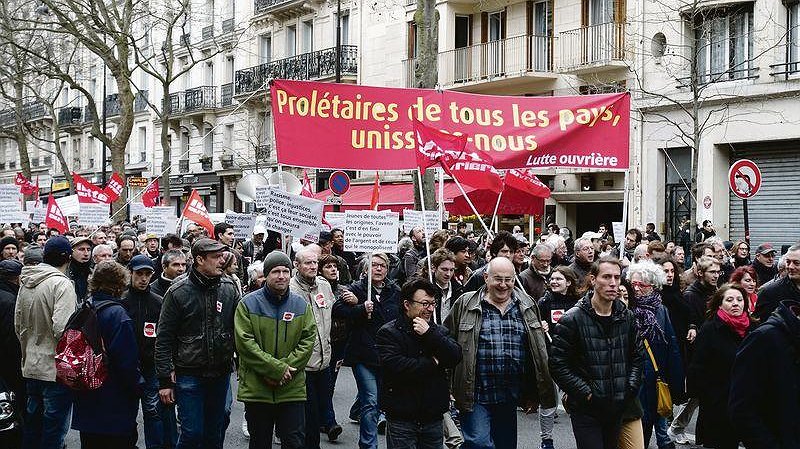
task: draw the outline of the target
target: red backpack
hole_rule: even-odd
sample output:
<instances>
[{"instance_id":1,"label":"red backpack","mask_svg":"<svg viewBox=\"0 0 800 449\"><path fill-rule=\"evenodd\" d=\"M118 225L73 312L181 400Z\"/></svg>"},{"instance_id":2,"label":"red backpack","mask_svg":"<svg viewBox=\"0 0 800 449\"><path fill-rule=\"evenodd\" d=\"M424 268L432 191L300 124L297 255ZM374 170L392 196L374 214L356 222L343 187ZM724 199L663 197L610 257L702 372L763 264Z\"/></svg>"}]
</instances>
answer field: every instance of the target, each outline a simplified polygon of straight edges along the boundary
<instances>
[{"instance_id":1,"label":"red backpack","mask_svg":"<svg viewBox=\"0 0 800 449\"><path fill-rule=\"evenodd\" d=\"M108 375L105 348L100 333L97 315L100 310L116 303L112 301L99 301L95 303L90 300L86 300L77 311L72 314L56 347L56 381L74 390L94 390L102 386Z\"/></svg>"}]
</instances>

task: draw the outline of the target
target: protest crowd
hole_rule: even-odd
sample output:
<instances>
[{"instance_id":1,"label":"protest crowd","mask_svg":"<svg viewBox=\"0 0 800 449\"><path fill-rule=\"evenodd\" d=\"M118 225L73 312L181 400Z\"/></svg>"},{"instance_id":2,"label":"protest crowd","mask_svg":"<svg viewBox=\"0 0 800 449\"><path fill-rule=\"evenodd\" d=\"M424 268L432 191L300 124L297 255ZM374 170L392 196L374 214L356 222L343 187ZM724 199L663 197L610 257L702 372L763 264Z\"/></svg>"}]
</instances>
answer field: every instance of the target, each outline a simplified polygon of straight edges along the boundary
<instances>
[{"instance_id":1,"label":"protest crowd","mask_svg":"<svg viewBox=\"0 0 800 449\"><path fill-rule=\"evenodd\" d=\"M629 230L617 246L606 224L573 240L568 229L552 224L532 243L517 229L486 235L467 230L465 222L428 235L418 226L400 234L396 254L346 252L342 229L320 231L317 241L294 241L256 224L247 240L235 239L233 225L222 222L210 229L188 223L183 233L159 237L146 231L145 223L122 223L92 229L76 226L63 235L43 225L4 227L0 241L0 321L3 353L2 382L13 394L19 422L14 436L4 435L3 448L61 448L69 428L79 431L83 448L136 448L137 416L141 407L146 448L221 448L235 399L244 403L243 430L251 447L319 448L321 439L338 440L343 417L359 423L358 441L344 441L348 447L376 448L381 434L388 448L517 448L517 413L538 413L542 448L646 448L654 435L658 449L690 444L720 448L800 448L800 364L800 244L779 251L767 242L752 251L746 242L723 242L706 222L695 243L687 239L663 242L652 226ZM350 366L358 389L348 417L334 416L333 395L341 365ZM575 441L554 441L552 430L557 413L568 413ZM96 368L70 373L66 361L88 362L80 347L103 359ZM684 432L696 412L696 442Z\"/></svg>"}]
</instances>

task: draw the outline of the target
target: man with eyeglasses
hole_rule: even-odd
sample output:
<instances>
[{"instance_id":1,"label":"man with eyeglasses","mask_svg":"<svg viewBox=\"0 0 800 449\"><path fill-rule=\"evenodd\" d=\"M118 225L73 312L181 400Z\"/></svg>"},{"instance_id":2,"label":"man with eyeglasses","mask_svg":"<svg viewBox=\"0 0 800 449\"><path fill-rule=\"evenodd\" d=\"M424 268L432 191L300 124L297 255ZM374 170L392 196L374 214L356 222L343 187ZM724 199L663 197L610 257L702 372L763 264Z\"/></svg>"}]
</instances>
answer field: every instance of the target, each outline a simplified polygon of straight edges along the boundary
<instances>
[{"instance_id":1,"label":"man with eyeglasses","mask_svg":"<svg viewBox=\"0 0 800 449\"><path fill-rule=\"evenodd\" d=\"M527 414L536 411L540 403L543 408L556 407L555 389L547 365L547 354L544 334L538 309L534 301L520 288L515 288L515 270L512 261L505 257L496 257L490 261L484 274L485 286L476 291L463 294L456 302L444 324L462 348L463 361L453 369L452 392L461 415L464 449L488 448L513 449L517 448L517 423L516 408L521 405Z\"/></svg>"},{"instance_id":2,"label":"man with eyeglasses","mask_svg":"<svg viewBox=\"0 0 800 449\"><path fill-rule=\"evenodd\" d=\"M781 301L789 300L800 301L800 244L796 244L788 248L787 252L783 257L787 272L786 276L778 279L766 286L759 292L756 304L755 315L764 323L778 306Z\"/></svg>"},{"instance_id":3,"label":"man with eyeglasses","mask_svg":"<svg viewBox=\"0 0 800 449\"><path fill-rule=\"evenodd\" d=\"M347 320L350 331L350 338L345 350L344 364L352 367L357 386L360 409L360 423L359 449L375 449L378 445L378 425L380 414L378 403L378 386L380 382L380 359L376 346L376 334L383 325L397 318L399 314L399 289L393 281L387 279L389 260L385 253L375 253L363 263L363 275L359 281L352 283L349 289L358 299L357 303L351 304L345 301L337 301L333 308L333 317ZM371 268L371 296L368 302L368 278Z\"/></svg>"},{"instance_id":4,"label":"man with eyeglasses","mask_svg":"<svg viewBox=\"0 0 800 449\"><path fill-rule=\"evenodd\" d=\"M387 445L388 449L399 448L438 449L443 448L443 414L449 411L449 390L447 370L454 368L462 359L461 347L448 335L447 328L434 324L433 317L436 304L436 287L426 279L417 278L405 284L400 292L404 313L381 328L377 334L377 346L381 363L382 381L380 387L379 403L387 416Z\"/></svg>"},{"instance_id":5,"label":"man with eyeglasses","mask_svg":"<svg viewBox=\"0 0 800 449\"><path fill-rule=\"evenodd\" d=\"M553 252L549 245L543 244L537 244L532 250L530 266L519 275L522 286L528 295L533 299L538 301L544 295L549 278L552 273L551 263Z\"/></svg>"},{"instance_id":6,"label":"man with eyeglasses","mask_svg":"<svg viewBox=\"0 0 800 449\"><path fill-rule=\"evenodd\" d=\"M511 261L519 246L518 240L510 233L506 231L500 231L494 237L489 247L489 251L491 259L502 257ZM474 271L464 287L464 292L476 291L485 285L485 272L488 266L484 266Z\"/></svg>"},{"instance_id":7,"label":"man with eyeglasses","mask_svg":"<svg viewBox=\"0 0 800 449\"><path fill-rule=\"evenodd\" d=\"M574 271L577 276L579 286L582 285L586 276L591 269L592 263L594 262L595 254L594 246L590 238L582 237L575 242L575 255L574 262L569 267Z\"/></svg>"}]
</instances>

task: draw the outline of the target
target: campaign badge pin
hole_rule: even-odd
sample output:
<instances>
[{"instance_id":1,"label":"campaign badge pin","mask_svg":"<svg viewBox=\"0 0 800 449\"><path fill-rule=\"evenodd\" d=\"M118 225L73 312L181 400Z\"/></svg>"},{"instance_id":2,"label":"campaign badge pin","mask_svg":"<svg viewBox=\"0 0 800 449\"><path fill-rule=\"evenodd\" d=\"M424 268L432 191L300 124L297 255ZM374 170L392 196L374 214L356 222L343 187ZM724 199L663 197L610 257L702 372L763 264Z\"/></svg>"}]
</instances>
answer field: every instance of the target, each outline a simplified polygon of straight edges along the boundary
<instances>
[{"instance_id":1,"label":"campaign badge pin","mask_svg":"<svg viewBox=\"0 0 800 449\"><path fill-rule=\"evenodd\" d=\"M551 320L554 324L558 322L565 312L563 309L556 309L551 311Z\"/></svg>"},{"instance_id":2,"label":"campaign badge pin","mask_svg":"<svg viewBox=\"0 0 800 449\"><path fill-rule=\"evenodd\" d=\"M222 313L223 305L221 301L217 301L216 304L216 310L218 313Z\"/></svg>"},{"instance_id":3,"label":"campaign badge pin","mask_svg":"<svg viewBox=\"0 0 800 449\"><path fill-rule=\"evenodd\" d=\"M318 307L323 308L325 308L327 304L326 303L325 299L324 294L320 293L318 293L315 298L316 304L317 302Z\"/></svg>"},{"instance_id":4,"label":"campaign badge pin","mask_svg":"<svg viewBox=\"0 0 800 449\"><path fill-rule=\"evenodd\" d=\"M290 312L284 312L282 319L284 321L288 322L292 321L295 315L294 313Z\"/></svg>"},{"instance_id":5,"label":"campaign badge pin","mask_svg":"<svg viewBox=\"0 0 800 449\"><path fill-rule=\"evenodd\" d=\"M153 338L156 337L156 323L149 322L145 322L144 325L143 332L145 337Z\"/></svg>"}]
</instances>

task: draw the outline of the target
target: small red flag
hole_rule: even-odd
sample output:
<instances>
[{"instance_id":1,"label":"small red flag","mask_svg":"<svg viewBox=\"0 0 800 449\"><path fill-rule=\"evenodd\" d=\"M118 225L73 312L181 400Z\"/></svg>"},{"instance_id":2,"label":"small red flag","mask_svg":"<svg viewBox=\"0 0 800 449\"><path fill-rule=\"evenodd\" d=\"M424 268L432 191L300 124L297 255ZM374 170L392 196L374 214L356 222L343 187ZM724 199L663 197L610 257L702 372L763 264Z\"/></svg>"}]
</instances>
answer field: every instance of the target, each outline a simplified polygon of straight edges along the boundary
<instances>
[{"instance_id":1,"label":"small red flag","mask_svg":"<svg viewBox=\"0 0 800 449\"><path fill-rule=\"evenodd\" d=\"M530 194L537 197L546 198L550 197L551 192L547 185L541 182L535 174L529 169L511 169L506 172L505 185Z\"/></svg>"},{"instance_id":2,"label":"small red flag","mask_svg":"<svg viewBox=\"0 0 800 449\"><path fill-rule=\"evenodd\" d=\"M118 173L113 173L113 174L105 188L104 192L108 197L110 202L116 201L119 197L123 189L124 185L123 181L121 177Z\"/></svg>"},{"instance_id":3,"label":"small red flag","mask_svg":"<svg viewBox=\"0 0 800 449\"><path fill-rule=\"evenodd\" d=\"M307 170L303 170L303 179L301 195L305 197L314 198L314 193L311 186L310 180L307 174Z\"/></svg>"},{"instance_id":4,"label":"small red flag","mask_svg":"<svg viewBox=\"0 0 800 449\"><path fill-rule=\"evenodd\" d=\"M380 180L378 172L376 171L374 184L372 193L370 206L370 210L377 210L379 201L380 193Z\"/></svg>"},{"instance_id":5,"label":"small red flag","mask_svg":"<svg viewBox=\"0 0 800 449\"><path fill-rule=\"evenodd\" d=\"M148 185L148 186L142 196L142 202L145 207L153 207L159 204L160 194L158 178Z\"/></svg>"},{"instance_id":6,"label":"small red flag","mask_svg":"<svg viewBox=\"0 0 800 449\"><path fill-rule=\"evenodd\" d=\"M416 154L417 165L421 171L435 165L439 164L446 155L454 156L463 152L466 146L467 141L467 137L463 135L457 136L440 131L415 120L413 124L418 146Z\"/></svg>"},{"instance_id":7,"label":"small red flag","mask_svg":"<svg viewBox=\"0 0 800 449\"><path fill-rule=\"evenodd\" d=\"M68 232L69 228L69 224L52 195L53 194L49 194L45 221L47 228L57 229L62 234Z\"/></svg>"},{"instance_id":8,"label":"small red flag","mask_svg":"<svg viewBox=\"0 0 800 449\"><path fill-rule=\"evenodd\" d=\"M194 222L200 226L206 229L210 238L214 238L214 225L206 208L202 200L197 191L193 189L184 209L183 208L182 216L187 219Z\"/></svg>"}]
</instances>

